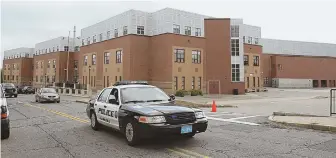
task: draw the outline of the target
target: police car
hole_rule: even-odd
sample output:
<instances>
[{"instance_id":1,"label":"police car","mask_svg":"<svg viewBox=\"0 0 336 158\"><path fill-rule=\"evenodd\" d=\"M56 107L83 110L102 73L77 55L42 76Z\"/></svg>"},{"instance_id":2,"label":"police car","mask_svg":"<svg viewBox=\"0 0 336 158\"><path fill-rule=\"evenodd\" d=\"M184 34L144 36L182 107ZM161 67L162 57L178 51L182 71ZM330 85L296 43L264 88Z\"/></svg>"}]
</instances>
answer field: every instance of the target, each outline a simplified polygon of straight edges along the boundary
<instances>
[{"instance_id":1,"label":"police car","mask_svg":"<svg viewBox=\"0 0 336 158\"><path fill-rule=\"evenodd\" d=\"M142 139L151 137L155 135L161 135L170 134L181 135L187 137L193 137L196 133L205 132L208 126L208 122L203 111L199 109L185 107L176 105L174 102L175 98L174 95L169 96L160 89L154 86L150 85L145 81L120 81L110 87L104 89L93 99L89 101L86 111L88 116L91 120L91 126L93 130L97 130L102 126L106 126L111 127L123 133L128 144L132 146L137 144Z\"/></svg>"}]
</instances>

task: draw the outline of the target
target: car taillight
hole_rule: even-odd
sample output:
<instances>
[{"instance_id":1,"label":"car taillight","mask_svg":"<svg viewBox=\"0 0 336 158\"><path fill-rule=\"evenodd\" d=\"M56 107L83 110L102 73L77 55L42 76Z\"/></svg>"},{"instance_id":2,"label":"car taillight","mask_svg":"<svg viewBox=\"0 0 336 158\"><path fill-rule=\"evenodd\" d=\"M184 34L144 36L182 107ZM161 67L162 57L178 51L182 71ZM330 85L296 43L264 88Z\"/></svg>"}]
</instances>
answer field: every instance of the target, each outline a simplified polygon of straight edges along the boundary
<instances>
[{"instance_id":1,"label":"car taillight","mask_svg":"<svg viewBox=\"0 0 336 158\"><path fill-rule=\"evenodd\" d=\"M1 113L1 119L7 118L7 113Z\"/></svg>"}]
</instances>

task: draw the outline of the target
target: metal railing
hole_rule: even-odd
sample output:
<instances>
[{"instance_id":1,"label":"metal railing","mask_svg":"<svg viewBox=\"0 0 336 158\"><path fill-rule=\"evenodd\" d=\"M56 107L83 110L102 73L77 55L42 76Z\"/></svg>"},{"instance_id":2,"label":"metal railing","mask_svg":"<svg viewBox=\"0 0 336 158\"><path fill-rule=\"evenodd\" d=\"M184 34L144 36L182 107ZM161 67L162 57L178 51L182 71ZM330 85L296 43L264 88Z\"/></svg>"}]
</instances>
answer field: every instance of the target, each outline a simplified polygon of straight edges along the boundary
<instances>
[{"instance_id":1,"label":"metal railing","mask_svg":"<svg viewBox=\"0 0 336 158\"><path fill-rule=\"evenodd\" d=\"M336 115L336 89L331 89L330 92L330 116L334 115L335 113Z\"/></svg>"}]
</instances>

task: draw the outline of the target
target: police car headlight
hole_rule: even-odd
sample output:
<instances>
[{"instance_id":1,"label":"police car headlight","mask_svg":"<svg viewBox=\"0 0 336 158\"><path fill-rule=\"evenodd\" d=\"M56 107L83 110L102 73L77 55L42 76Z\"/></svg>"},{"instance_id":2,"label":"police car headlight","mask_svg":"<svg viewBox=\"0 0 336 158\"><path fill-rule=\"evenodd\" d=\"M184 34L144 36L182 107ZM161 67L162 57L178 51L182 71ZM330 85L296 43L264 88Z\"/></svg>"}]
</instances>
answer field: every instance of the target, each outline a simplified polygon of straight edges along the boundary
<instances>
[{"instance_id":1,"label":"police car headlight","mask_svg":"<svg viewBox=\"0 0 336 158\"><path fill-rule=\"evenodd\" d=\"M197 111L199 112L195 112L195 116L197 119L201 119L206 117L203 111Z\"/></svg>"},{"instance_id":2,"label":"police car headlight","mask_svg":"<svg viewBox=\"0 0 336 158\"><path fill-rule=\"evenodd\" d=\"M165 117L163 116L141 116L138 118L139 122L144 123L162 123L166 122Z\"/></svg>"}]
</instances>

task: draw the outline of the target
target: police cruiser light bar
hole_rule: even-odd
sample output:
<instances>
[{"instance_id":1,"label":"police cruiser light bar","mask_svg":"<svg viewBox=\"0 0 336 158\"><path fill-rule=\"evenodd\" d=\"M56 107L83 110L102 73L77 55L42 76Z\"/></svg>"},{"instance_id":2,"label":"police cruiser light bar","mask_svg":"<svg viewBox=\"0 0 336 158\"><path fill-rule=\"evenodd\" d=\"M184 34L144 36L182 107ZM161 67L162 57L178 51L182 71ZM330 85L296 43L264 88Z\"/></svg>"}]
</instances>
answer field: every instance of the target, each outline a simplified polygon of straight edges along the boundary
<instances>
[{"instance_id":1,"label":"police cruiser light bar","mask_svg":"<svg viewBox=\"0 0 336 158\"><path fill-rule=\"evenodd\" d=\"M148 85L148 82L146 81L118 81L118 82L113 85L113 86L124 85L132 85L136 84L143 85Z\"/></svg>"}]
</instances>

